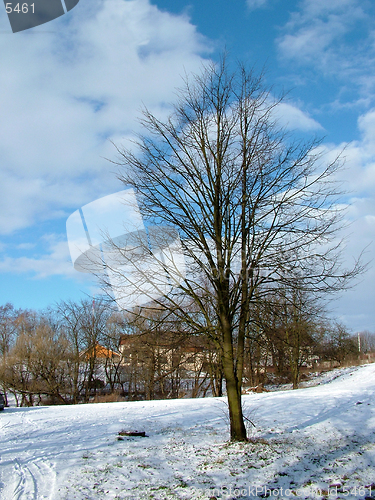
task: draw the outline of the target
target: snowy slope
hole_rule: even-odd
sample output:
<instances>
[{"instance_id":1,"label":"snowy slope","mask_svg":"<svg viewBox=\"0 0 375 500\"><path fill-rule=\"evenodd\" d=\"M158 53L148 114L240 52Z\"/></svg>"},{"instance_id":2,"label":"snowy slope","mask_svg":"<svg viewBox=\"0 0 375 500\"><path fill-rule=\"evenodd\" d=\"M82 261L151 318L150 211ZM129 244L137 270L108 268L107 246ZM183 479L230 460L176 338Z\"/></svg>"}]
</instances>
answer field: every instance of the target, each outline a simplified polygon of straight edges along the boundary
<instances>
[{"instance_id":1,"label":"snowy slope","mask_svg":"<svg viewBox=\"0 0 375 500\"><path fill-rule=\"evenodd\" d=\"M292 498L365 498L375 494L375 365L366 365L323 385L293 391L253 394L244 397L247 414L257 427L251 431L252 443L228 444L228 426L224 399L196 399L24 408L8 408L0 414L0 498L5 500L74 499L167 499L260 498L264 496ZM148 437L128 437L118 440L120 430L145 430Z\"/></svg>"}]
</instances>

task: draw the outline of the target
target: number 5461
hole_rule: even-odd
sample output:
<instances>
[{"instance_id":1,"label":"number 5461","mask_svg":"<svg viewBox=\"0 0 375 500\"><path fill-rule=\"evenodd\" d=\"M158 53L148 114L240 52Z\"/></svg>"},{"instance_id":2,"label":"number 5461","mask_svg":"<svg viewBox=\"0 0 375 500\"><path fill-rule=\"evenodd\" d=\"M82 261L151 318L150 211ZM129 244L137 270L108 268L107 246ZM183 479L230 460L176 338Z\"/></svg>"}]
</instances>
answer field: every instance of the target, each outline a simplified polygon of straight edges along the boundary
<instances>
[{"instance_id":1,"label":"number 5461","mask_svg":"<svg viewBox=\"0 0 375 500\"><path fill-rule=\"evenodd\" d=\"M24 3L22 5L19 3L18 2L14 8L12 7L12 3L6 3L6 12L9 14L13 12L22 13L28 13L30 7L33 14L34 12L34 3L29 5L30 4Z\"/></svg>"}]
</instances>

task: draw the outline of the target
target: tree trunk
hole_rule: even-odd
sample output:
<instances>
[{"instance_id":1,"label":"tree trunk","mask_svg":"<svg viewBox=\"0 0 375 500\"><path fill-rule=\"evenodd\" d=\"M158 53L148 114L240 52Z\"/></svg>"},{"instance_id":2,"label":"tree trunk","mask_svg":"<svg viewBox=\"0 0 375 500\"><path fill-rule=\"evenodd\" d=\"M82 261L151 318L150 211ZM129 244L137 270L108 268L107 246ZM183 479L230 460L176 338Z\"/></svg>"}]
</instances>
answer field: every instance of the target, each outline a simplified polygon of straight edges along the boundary
<instances>
[{"instance_id":1,"label":"tree trunk","mask_svg":"<svg viewBox=\"0 0 375 500\"><path fill-rule=\"evenodd\" d=\"M246 429L244 423L242 411L241 397L241 393L238 389L238 384L233 370L233 366L226 366L226 359L223 360L224 365L224 369L228 402L230 425L230 431L231 441L247 441Z\"/></svg>"},{"instance_id":2,"label":"tree trunk","mask_svg":"<svg viewBox=\"0 0 375 500\"><path fill-rule=\"evenodd\" d=\"M292 358L290 362L291 373L292 377L293 389L298 389L299 385L300 370L299 359L299 346L294 346L292 350Z\"/></svg>"},{"instance_id":3,"label":"tree trunk","mask_svg":"<svg viewBox=\"0 0 375 500\"><path fill-rule=\"evenodd\" d=\"M228 328L224 333L224 340L222 360L227 392L230 426L230 433L231 441L247 441L246 429L244 423L242 411L241 392L242 380L238 380L235 368L231 335L231 334Z\"/></svg>"}]
</instances>

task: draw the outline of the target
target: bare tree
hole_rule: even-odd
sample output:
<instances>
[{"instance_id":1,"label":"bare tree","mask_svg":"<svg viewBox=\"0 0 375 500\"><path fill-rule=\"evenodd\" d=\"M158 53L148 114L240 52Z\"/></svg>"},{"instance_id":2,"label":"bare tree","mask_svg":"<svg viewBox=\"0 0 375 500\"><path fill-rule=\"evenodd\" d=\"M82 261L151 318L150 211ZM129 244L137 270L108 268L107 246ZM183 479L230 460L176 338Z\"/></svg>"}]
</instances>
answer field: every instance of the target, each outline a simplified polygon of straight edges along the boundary
<instances>
[{"instance_id":1,"label":"bare tree","mask_svg":"<svg viewBox=\"0 0 375 500\"><path fill-rule=\"evenodd\" d=\"M362 268L358 263L351 269L344 271L340 265L341 244L335 240L343 218L336 202L341 194L335 184L335 173L340 166L340 160L326 163L317 141L301 142L292 139L278 124L275 118L280 99L275 99L263 83L263 78L241 66L232 74L224 59L221 64L208 66L202 75L186 81L170 119L162 121L145 109L142 121L145 131L131 150L118 148L119 156L116 163L122 167L119 177L124 184L133 188L147 227L148 238L131 234L132 241L109 241L114 258L106 264L112 276L110 284L150 295L149 307L163 308L188 325L191 332L207 335L220 352L228 400L231 440L247 440L241 404L241 388L243 375L245 338L251 328L252 305L263 292L281 284L318 294L342 290ZM178 253L153 251L152 244L159 249L167 248L177 231L181 240L180 247L185 257L186 273L182 272ZM130 277L122 270L131 265L137 269ZM146 268L150 259L157 260L157 265ZM149 292L153 287L159 289L159 295ZM158 268L163 270L160 276L156 275ZM148 309L146 303L140 311Z\"/></svg>"},{"instance_id":2,"label":"bare tree","mask_svg":"<svg viewBox=\"0 0 375 500\"><path fill-rule=\"evenodd\" d=\"M15 396L17 403L18 394L22 396L21 405L33 405L35 395L39 396L39 403L42 395L49 396L52 400L67 403L66 395L70 393L70 373L68 360L71 353L69 343L64 334L55 329L46 316L30 311L21 311L15 320L17 331L17 336L3 363L0 375L4 383Z\"/></svg>"},{"instance_id":3,"label":"bare tree","mask_svg":"<svg viewBox=\"0 0 375 500\"><path fill-rule=\"evenodd\" d=\"M7 388L1 376L1 374L5 366L6 360L9 354L10 349L12 348L14 344L16 339L17 325L16 321L17 317L20 313L20 311L15 310L14 305L8 303L3 306L0 306L0 379L2 382L2 388L5 398L5 402L7 406L8 402L7 393Z\"/></svg>"},{"instance_id":4,"label":"bare tree","mask_svg":"<svg viewBox=\"0 0 375 500\"><path fill-rule=\"evenodd\" d=\"M370 331L366 330L357 333L358 351L364 353L366 353L375 352L375 333L369 332Z\"/></svg>"},{"instance_id":5,"label":"bare tree","mask_svg":"<svg viewBox=\"0 0 375 500\"><path fill-rule=\"evenodd\" d=\"M358 349L357 338L350 335L345 326L338 322L332 324L328 323L323 325L324 331L324 336L319 347L320 358L327 361L336 362L341 366L344 361L358 357Z\"/></svg>"},{"instance_id":6,"label":"bare tree","mask_svg":"<svg viewBox=\"0 0 375 500\"><path fill-rule=\"evenodd\" d=\"M59 320L60 327L65 333L67 339L69 340L71 349L70 363L71 383L72 385L71 390L72 400L74 404L78 403L83 385L85 381L81 375L80 366L80 354L87 346L84 341L84 334L82 330L83 312L79 304L72 301L66 302L62 301L56 306L55 313Z\"/></svg>"},{"instance_id":7,"label":"bare tree","mask_svg":"<svg viewBox=\"0 0 375 500\"><path fill-rule=\"evenodd\" d=\"M108 322L111 316L112 311L101 298L99 299L85 299L78 302L62 302L56 307L56 312L60 319L61 327L70 343L71 347L71 363L73 402L76 403L84 392L84 401L88 403L92 388L95 392L95 380L99 372L98 345L108 347L108 343L113 342L112 337L107 334L113 332L113 325L109 327ZM103 369L109 372L112 367L108 360ZM108 350L101 350L101 355ZM118 348L119 336L118 334L117 346Z\"/></svg>"}]
</instances>

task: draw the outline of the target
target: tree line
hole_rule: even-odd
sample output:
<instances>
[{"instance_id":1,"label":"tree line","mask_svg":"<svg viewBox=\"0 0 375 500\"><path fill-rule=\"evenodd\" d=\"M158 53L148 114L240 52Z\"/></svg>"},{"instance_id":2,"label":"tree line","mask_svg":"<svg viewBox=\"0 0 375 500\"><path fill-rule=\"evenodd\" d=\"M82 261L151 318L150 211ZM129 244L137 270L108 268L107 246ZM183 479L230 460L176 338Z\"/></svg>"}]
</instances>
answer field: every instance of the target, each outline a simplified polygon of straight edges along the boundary
<instances>
[{"instance_id":1,"label":"tree line","mask_svg":"<svg viewBox=\"0 0 375 500\"><path fill-rule=\"evenodd\" d=\"M10 304L0 306L0 385L6 397L10 394L14 396L17 405L28 406L39 404L73 404L103 399L112 400L156 399L187 397L221 396L226 391L220 350L204 334L198 335L193 333L175 317L157 309L147 318L142 315L130 315L115 310L103 299L88 300L62 302L41 312L17 309ZM281 294L277 303L264 301L253 310L253 333L245 338L243 382L244 387L253 387L270 382L292 382L295 389L299 386L301 371L304 366L314 370L317 362L328 361L340 365L349 359L357 359L360 347L362 353L375 351L375 334L364 332L352 337L343 326L321 317L303 301L288 303Z\"/></svg>"}]
</instances>

